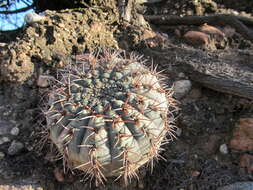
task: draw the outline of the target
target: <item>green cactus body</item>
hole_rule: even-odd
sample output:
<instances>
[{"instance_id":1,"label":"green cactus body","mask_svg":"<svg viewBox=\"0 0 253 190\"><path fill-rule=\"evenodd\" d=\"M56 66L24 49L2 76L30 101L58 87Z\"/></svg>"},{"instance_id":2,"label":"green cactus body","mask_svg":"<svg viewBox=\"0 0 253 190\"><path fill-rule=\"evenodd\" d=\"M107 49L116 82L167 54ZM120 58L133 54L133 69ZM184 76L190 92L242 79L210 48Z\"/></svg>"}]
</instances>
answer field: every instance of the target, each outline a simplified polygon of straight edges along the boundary
<instances>
[{"instance_id":1,"label":"green cactus body","mask_svg":"<svg viewBox=\"0 0 253 190\"><path fill-rule=\"evenodd\" d=\"M140 58L132 57L128 59L120 57L119 52L106 52L101 56L95 56L91 54L84 55L78 62L69 64L67 67L58 72L57 82L52 85L49 101L50 108L47 111L46 117L48 127L50 131L50 138L64 156L71 168L82 170L99 181L103 181L110 176L123 176L126 180L130 177L134 176L137 169L144 164L158 156L159 151L162 141L166 139L166 133L172 129L167 121L174 118L167 118L168 112L168 108L173 103L169 101L168 94L163 88L157 73L144 66Z\"/></svg>"}]
</instances>

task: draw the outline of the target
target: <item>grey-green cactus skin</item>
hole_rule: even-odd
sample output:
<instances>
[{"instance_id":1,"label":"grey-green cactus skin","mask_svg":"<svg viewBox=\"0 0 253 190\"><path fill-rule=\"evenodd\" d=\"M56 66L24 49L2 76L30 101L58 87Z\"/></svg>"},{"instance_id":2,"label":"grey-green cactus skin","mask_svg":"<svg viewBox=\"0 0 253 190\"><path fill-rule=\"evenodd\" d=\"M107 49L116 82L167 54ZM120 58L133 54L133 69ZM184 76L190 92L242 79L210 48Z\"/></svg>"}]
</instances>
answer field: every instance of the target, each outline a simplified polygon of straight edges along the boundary
<instances>
[{"instance_id":1,"label":"grey-green cactus skin","mask_svg":"<svg viewBox=\"0 0 253 190\"><path fill-rule=\"evenodd\" d=\"M50 108L46 112L47 125L50 132L50 138L57 148L61 152L71 168L82 170L101 182L110 176L123 176L125 180L136 175L136 170L141 166L154 158L158 157L161 143L166 141L166 134L171 131L170 121L174 118L168 118L168 109L173 103L170 96L164 88L160 80L159 75L156 71L151 70L144 66L140 58L132 56L127 59L119 55L119 52L112 52L104 51L103 55L97 56L90 54L85 54L78 58L76 62L71 63L63 69L58 71L56 82L51 86L49 101Z\"/></svg>"}]
</instances>

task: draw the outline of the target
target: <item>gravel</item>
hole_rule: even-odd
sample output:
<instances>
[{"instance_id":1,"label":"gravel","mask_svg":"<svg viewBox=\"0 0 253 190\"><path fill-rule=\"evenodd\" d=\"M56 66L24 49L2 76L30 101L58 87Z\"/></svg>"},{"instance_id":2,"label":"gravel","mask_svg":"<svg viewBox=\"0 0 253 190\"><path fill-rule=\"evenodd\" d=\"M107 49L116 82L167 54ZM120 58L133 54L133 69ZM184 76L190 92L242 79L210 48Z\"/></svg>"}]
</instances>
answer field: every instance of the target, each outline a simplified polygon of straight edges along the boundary
<instances>
[{"instance_id":1,"label":"gravel","mask_svg":"<svg viewBox=\"0 0 253 190\"><path fill-rule=\"evenodd\" d=\"M188 93L191 89L192 88L192 84L190 80L178 80L180 81L176 81L174 84L174 94L173 96L177 99L181 99L188 94Z\"/></svg>"},{"instance_id":2,"label":"gravel","mask_svg":"<svg viewBox=\"0 0 253 190\"><path fill-rule=\"evenodd\" d=\"M8 154L11 155L15 155L22 151L24 147L23 143L19 142L14 140L11 144L8 149Z\"/></svg>"},{"instance_id":3,"label":"gravel","mask_svg":"<svg viewBox=\"0 0 253 190\"><path fill-rule=\"evenodd\" d=\"M226 144L222 144L221 146L220 144L219 151L223 154L228 154L228 148Z\"/></svg>"}]
</instances>

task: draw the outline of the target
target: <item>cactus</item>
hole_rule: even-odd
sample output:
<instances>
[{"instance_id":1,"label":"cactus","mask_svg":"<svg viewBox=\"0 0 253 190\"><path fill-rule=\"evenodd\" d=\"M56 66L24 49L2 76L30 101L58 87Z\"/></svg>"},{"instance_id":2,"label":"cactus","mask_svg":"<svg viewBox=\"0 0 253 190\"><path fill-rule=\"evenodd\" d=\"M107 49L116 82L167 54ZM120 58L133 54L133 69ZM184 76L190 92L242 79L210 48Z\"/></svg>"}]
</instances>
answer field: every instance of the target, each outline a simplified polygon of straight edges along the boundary
<instances>
[{"instance_id":1,"label":"cactus","mask_svg":"<svg viewBox=\"0 0 253 190\"><path fill-rule=\"evenodd\" d=\"M169 110L174 107L174 102L171 97L171 93L168 93L163 82L164 77L153 69L148 69L140 57L131 55L128 59L121 55L123 52L104 50L101 54L84 54L78 57L75 62L70 63L64 68L58 71L55 81L51 86L48 101L48 108L46 112L47 125L50 133L50 139L67 162L69 167L81 170L88 174L91 178L95 178L97 183L103 183L109 176L124 177L125 182L133 177L138 177L136 172L138 168L148 162L152 162L153 158L159 158L159 153L161 144L170 140L165 137L172 132L172 128L173 116Z\"/></svg>"}]
</instances>

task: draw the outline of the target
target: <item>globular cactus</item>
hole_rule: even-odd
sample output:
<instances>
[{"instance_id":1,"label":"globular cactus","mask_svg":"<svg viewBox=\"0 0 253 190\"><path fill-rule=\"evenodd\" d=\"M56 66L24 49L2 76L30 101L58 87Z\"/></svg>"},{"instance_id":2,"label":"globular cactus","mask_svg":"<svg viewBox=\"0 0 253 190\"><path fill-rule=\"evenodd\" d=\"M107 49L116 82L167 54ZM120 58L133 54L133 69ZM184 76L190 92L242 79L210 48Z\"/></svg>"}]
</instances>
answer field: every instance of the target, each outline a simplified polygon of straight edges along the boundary
<instances>
[{"instance_id":1,"label":"globular cactus","mask_svg":"<svg viewBox=\"0 0 253 190\"><path fill-rule=\"evenodd\" d=\"M103 182L107 177L114 176L123 176L126 182L132 177L137 177L136 171L139 167L152 160L159 157L159 153L161 144L169 140L166 135L171 134L172 128L173 116L168 110L174 107L174 102L163 83L163 77L153 69L148 69L140 58L136 56L131 56L128 59L120 55L119 51L111 51L105 50L101 53L96 55L92 54L84 54L61 70L57 72L56 82L52 85L48 102L49 107L46 111L47 126L50 132L50 138L53 143L66 160L70 168L74 168L84 171L98 182Z\"/></svg>"}]
</instances>

